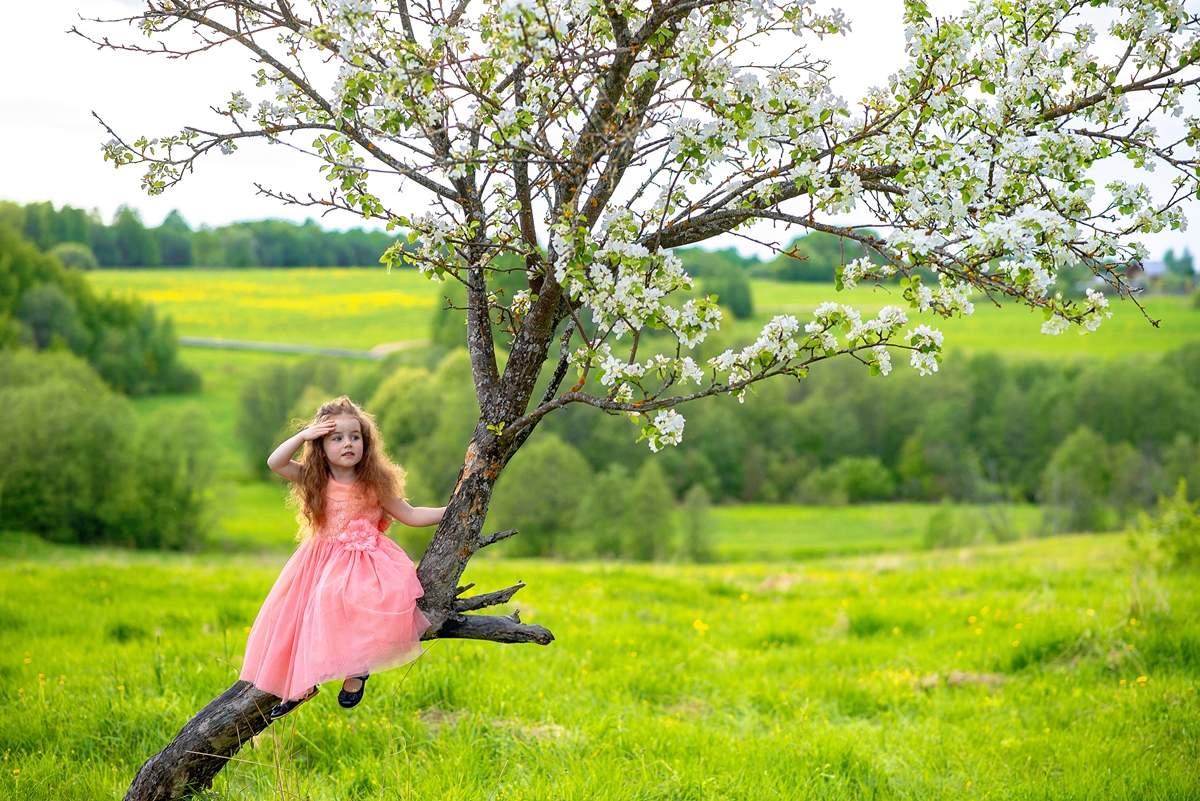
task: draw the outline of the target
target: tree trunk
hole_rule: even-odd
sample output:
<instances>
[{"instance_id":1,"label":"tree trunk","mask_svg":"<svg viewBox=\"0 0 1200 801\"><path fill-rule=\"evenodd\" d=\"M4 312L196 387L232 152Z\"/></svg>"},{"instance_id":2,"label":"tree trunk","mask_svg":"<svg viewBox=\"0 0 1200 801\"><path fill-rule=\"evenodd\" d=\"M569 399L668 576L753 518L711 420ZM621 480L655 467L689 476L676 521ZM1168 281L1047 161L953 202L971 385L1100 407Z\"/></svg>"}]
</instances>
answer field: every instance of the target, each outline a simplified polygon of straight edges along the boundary
<instances>
[{"instance_id":1,"label":"tree trunk","mask_svg":"<svg viewBox=\"0 0 1200 801\"><path fill-rule=\"evenodd\" d=\"M479 549L516 533L513 529L481 536L481 530L495 481L515 449L505 452L481 422L472 440L448 507L431 543L422 558L417 572L425 593L419 605L432 624L422 639L467 638L511 643L526 642L549 644L554 636L544 627L521 623L518 615L472 615L465 612L507 602L524 584L470 597L459 597L473 585L457 586L469 558ZM208 704L185 725L166 748L145 762L126 793L125 801L162 801L185 798L210 787L214 778L243 744L269 726L268 712L280 699L240 680Z\"/></svg>"}]
</instances>

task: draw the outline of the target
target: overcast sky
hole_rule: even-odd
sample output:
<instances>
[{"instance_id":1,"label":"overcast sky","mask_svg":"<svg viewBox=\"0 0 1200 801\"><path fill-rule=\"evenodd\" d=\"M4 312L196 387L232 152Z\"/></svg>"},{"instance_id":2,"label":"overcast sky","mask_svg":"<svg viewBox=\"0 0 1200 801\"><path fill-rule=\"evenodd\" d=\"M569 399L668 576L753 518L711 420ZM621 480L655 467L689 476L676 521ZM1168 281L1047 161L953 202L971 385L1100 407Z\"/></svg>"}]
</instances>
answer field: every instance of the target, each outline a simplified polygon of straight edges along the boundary
<instances>
[{"instance_id":1,"label":"overcast sky","mask_svg":"<svg viewBox=\"0 0 1200 801\"><path fill-rule=\"evenodd\" d=\"M97 209L107 221L122 203L138 208L147 224L157 225L169 210L177 208L193 226L269 217L304 219L312 210L286 206L256 194L253 181L296 194L320 190L324 182L316 172L316 161L278 147L245 147L233 156L210 155L182 184L155 198L139 189L139 167L116 169L102 160L100 146L109 137L90 113L96 111L124 135L164 135L190 123L203 127L217 120L207 106L223 104L232 89L249 85L250 65L232 50L199 55L185 61L98 49L66 31L74 24L117 40L132 41L140 36L135 31L78 22L78 16L118 16L140 7L134 0L46 0L33 3L1 0L0 13L0 151L3 155L1 198L24 202L43 201ZM871 85L881 85L904 61L900 1L830 2L844 9L854 28L849 37L827 40L819 52L833 61L836 90L851 103ZM1199 241L1194 228L1187 233L1169 232L1144 239L1154 259L1167 249ZM727 238L707 244L733 245L743 252L766 255L768 250L739 239ZM937 14L951 13L966 4L959 0L935 0L929 4ZM323 226L342 228L362 223L344 214L323 219ZM756 238L778 241L791 238L764 228L754 231ZM1200 225L1200 205L1194 201L1184 208L1193 225ZM1100 180L1119 174L1107 169L1095 175ZM843 222L870 222L860 217L843 217ZM1161 167L1153 177L1166 175Z\"/></svg>"}]
</instances>

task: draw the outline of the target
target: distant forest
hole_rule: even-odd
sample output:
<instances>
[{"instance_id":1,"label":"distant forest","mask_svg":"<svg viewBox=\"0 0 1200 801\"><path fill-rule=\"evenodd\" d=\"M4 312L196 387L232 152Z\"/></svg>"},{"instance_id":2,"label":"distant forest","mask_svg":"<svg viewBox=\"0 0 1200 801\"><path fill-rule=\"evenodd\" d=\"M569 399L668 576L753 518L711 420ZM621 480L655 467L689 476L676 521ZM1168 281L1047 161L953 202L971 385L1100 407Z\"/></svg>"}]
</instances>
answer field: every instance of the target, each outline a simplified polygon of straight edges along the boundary
<instances>
[{"instance_id":1,"label":"distant forest","mask_svg":"<svg viewBox=\"0 0 1200 801\"><path fill-rule=\"evenodd\" d=\"M65 265L79 269L160 267L271 267L376 266L383 251L399 236L359 229L330 232L311 219L301 223L279 220L250 221L215 227L203 226L193 229L178 211L172 211L158 227L147 227L136 210L123 205L109 224L98 213L65 205L57 209L49 201L24 205L0 200L0 223L17 231L42 251L52 252ZM767 261L739 254L735 249L711 250L690 247L679 252L689 272L696 277L713 277L735 271L747 277L791 281L833 282L837 266L864 254L856 243L816 231L791 242L788 248L796 257L781 255Z\"/></svg>"},{"instance_id":2,"label":"distant forest","mask_svg":"<svg viewBox=\"0 0 1200 801\"><path fill-rule=\"evenodd\" d=\"M78 268L197 267L235 267L377 266L380 255L397 237L380 231L351 230L333 231L323 229L313 219L300 223L278 220L239 222L224 226L192 228L178 211L172 211L158 227L146 227L137 211L122 205L111 223L105 223L98 213L65 205L58 209L48 202L21 205L0 200L0 223L16 230L41 250L51 251L67 242L76 244L55 254L65 263Z\"/></svg>"}]
</instances>

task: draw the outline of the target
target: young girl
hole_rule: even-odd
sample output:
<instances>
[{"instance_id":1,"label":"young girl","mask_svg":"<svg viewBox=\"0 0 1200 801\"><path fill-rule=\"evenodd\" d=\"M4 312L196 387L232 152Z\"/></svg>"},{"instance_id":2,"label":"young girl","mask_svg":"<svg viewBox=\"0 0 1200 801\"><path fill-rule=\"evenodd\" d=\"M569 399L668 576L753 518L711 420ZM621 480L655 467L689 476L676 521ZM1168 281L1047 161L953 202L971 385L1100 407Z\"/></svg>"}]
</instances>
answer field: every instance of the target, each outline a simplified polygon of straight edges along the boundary
<instances>
[{"instance_id":1,"label":"young girl","mask_svg":"<svg viewBox=\"0 0 1200 801\"><path fill-rule=\"evenodd\" d=\"M361 701L368 673L408 662L420 655L419 638L429 624L415 603L424 594L407 553L384 534L392 517L413 528L439 523L446 507L412 507L403 497L404 471L386 459L373 418L344 396L321 405L310 426L280 444L267 460L270 469L292 482L292 497L300 509L300 545L288 561L260 609L250 633L240 678L282 699L269 713L274 720L315 695L321 681L345 678L338 700L347 709ZM307 441L301 463L289 457Z\"/></svg>"}]
</instances>

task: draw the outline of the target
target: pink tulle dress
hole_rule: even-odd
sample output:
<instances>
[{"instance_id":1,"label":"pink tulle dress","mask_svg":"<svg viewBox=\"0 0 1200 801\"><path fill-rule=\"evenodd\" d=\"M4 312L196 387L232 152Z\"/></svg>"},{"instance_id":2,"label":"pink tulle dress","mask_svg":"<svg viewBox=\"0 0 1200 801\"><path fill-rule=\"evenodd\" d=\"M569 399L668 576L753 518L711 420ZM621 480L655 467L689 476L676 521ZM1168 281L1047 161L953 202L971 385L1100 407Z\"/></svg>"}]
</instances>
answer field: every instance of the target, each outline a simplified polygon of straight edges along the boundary
<instances>
[{"instance_id":1,"label":"pink tulle dress","mask_svg":"<svg viewBox=\"0 0 1200 801\"><path fill-rule=\"evenodd\" d=\"M411 661L421 654L420 637L429 623L415 603L423 594L413 563L404 550L384 534L390 521L374 496L359 491L358 485L330 479L326 491L325 525L302 542L285 565L262 606L250 631L240 678L286 701L303 697L311 687L325 681L376 672Z\"/></svg>"}]
</instances>

